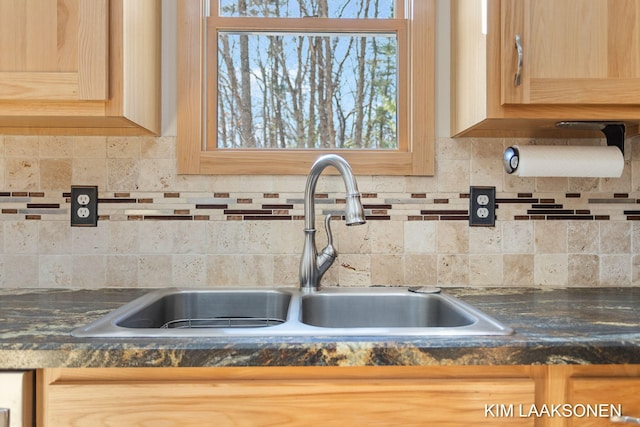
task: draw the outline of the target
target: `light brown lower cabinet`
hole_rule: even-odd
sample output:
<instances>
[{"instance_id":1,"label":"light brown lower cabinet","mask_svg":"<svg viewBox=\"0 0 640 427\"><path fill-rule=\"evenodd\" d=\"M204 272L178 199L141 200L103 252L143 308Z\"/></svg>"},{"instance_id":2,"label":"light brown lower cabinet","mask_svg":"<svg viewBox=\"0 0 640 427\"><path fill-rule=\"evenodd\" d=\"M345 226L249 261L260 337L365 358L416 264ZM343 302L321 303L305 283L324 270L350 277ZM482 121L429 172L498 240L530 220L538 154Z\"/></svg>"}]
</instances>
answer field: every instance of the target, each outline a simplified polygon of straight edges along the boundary
<instances>
[{"instance_id":1,"label":"light brown lower cabinet","mask_svg":"<svg viewBox=\"0 0 640 427\"><path fill-rule=\"evenodd\" d=\"M166 368L106 368L46 369L38 371L37 425L46 427L107 426L411 426L527 426L610 425L608 419L592 417L572 418L551 411L553 405L585 404L602 398L605 404L620 404L631 416L639 407L640 373L637 366L598 367L596 372L563 366L328 367ZM626 390L617 391L609 378L615 378Z\"/></svg>"}]
</instances>

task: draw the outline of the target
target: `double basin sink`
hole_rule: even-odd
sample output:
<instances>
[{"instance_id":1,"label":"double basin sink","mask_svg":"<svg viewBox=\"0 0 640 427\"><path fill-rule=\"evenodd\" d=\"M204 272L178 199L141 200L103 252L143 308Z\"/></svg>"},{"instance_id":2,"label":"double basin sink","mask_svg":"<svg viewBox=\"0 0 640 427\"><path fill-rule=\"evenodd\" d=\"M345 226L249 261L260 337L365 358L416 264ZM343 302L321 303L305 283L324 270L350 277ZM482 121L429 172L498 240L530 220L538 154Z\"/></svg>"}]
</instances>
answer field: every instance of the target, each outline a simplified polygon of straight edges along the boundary
<instances>
[{"instance_id":1,"label":"double basin sink","mask_svg":"<svg viewBox=\"0 0 640 427\"><path fill-rule=\"evenodd\" d=\"M78 337L244 337L287 336L426 336L510 335L514 331L470 305L436 288L383 287L377 288L326 288L310 293L302 292L295 288L253 289L180 289L170 288L153 291L119 308L88 325L75 329L72 334Z\"/></svg>"}]
</instances>

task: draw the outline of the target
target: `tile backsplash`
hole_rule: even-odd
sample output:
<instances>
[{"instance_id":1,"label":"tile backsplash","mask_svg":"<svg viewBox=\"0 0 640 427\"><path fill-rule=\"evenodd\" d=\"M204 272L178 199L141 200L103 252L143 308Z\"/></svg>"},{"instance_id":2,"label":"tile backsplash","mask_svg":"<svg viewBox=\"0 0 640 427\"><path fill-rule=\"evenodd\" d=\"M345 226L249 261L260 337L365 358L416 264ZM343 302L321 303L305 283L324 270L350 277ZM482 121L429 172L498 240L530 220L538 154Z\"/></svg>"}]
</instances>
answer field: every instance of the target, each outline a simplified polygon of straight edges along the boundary
<instances>
[{"instance_id":1,"label":"tile backsplash","mask_svg":"<svg viewBox=\"0 0 640 427\"><path fill-rule=\"evenodd\" d=\"M302 247L304 176L187 176L175 174L175 137L69 137L0 135L0 287L146 287L297 286L298 263ZM363 227L346 227L340 220L333 221L334 239L340 256L322 281L327 285L354 286L385 285L491 286L634 286L640 283L640 138L627 140L625 171L620 179L520 178L504 174L501 161L503 150L515 141L498 139L441 139L437 140L435 177L357 177L368 221ZM99 227L69 227L69 193L71 185L99 185ZM496 227L468 227L469 185L496 186L497 197ZM339 176L322 175L318 183L318 246L324 246L323 214L341 212L344 194ZM543 143L600 143L595 140L575 141L554 140Z\"/></svg>"}]
</instances>

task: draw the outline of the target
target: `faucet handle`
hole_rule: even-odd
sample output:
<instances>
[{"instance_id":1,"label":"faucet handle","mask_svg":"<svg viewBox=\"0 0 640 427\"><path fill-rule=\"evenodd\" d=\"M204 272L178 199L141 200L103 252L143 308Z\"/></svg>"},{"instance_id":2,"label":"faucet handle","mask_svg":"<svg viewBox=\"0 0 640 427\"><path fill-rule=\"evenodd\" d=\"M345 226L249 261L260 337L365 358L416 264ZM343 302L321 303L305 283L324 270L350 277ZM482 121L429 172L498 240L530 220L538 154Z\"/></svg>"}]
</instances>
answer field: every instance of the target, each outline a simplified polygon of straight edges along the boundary
<instances>
[{"instance_id":1,"label":"faucet handle","mask_svg":"<svg viewBox=\"0 0 640 427\"><path fill-rule=\"evenodd\" d=\"M323 248L321 252L317 257L317 264L320 276L325 273L332 264L338 255L336 250L333 244L333 239L330 224L331 218L330 214L326 216L324 223L328 241L327 245Z\"/></svg>"}]
</instances>

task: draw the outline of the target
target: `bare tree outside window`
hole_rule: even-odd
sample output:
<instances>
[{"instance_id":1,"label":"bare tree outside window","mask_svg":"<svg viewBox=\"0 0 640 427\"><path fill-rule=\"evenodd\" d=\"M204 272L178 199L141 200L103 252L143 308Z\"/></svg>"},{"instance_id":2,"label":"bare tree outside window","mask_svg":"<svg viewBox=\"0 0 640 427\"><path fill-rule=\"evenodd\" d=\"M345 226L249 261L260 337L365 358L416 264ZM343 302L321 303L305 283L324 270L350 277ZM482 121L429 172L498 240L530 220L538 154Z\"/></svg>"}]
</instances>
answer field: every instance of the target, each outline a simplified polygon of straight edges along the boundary
<instances>
[{"instance_id":1,"label":"bare tree outside window","mask_svg":"<svg viewBox=\"0 0 640 427\"><path fill-rule=\"evenodd\" d=\"M335 25L322 32L316 24L312 30L288 29L283 31L267 30L222 30L217 32L217 148L305 149L398 149L398 38L394 32L341 30ZM221 0L220 16L259 18L296 18L300 20L370 20L391 19L394 14L394 0Z\"/></svg>"}]
</instances>

